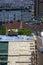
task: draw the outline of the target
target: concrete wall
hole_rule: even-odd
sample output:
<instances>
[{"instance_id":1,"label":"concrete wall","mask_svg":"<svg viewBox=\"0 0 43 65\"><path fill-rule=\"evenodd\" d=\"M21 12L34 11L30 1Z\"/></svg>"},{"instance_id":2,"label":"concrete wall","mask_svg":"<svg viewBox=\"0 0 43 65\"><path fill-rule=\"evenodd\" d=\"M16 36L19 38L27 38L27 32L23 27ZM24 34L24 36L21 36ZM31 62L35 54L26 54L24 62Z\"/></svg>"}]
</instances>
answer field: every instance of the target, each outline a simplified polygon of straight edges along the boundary
<instances>
[{"instance_id":1,"label":"concrete wall","mask_svg":"<svg viewBox=\"0 0 43 65\"><path fill-rule=\"evenodd\" d=\"M24 41L16 41L14 42L9 42L8 53L8 65L31 65L32 64L31 61L32 55L31 54L33 50L34 52L35 48L35 43L34 42Z\"/></svg>"}]
</instances>

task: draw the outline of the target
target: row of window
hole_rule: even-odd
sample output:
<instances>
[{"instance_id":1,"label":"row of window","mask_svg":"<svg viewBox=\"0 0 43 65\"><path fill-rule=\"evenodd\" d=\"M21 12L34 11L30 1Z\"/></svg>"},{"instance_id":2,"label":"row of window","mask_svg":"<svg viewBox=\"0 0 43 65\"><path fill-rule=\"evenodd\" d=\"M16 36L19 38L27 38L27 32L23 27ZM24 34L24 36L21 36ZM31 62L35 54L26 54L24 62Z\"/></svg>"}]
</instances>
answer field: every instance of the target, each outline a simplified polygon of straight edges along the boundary
<instances>
[{"instance_id":1,"label":"row of window","mask_svg":"<svg viewBox=\"0 0 43 65\"><path fill-rule=\"evenodd\" d=\"M17 20L21 20L21 19L25 21L29 21L30 20L32 16L32 11L31 13L27 12L15 11L3 11L5 12L0 12L0 21L6 21Z\"/></svg>"},{"instance_id":2,"label":"row of window","mask_svg":"<svg viewBox=\"0 0 43 65\"><path fill-rule=\"evenodd\" d=\"M5 5L8 4L6 5L11 4L9 5L13 4L17 4L15 5L20 4L24 3L22 4L28 4L28 5L33 3L35 1L29 0L4 0L4 2L2 2L2 0L0 2L0 3Z\"/></svg>"}]
</instances>

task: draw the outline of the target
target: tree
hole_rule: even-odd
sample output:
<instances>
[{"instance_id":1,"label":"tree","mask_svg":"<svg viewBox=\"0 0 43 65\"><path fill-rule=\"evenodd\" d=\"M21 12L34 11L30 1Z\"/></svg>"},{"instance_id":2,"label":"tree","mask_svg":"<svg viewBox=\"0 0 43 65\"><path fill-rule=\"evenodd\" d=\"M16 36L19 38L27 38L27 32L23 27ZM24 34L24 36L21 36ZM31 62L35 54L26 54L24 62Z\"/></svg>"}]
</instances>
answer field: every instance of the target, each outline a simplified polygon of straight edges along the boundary
<instances>
[{"instance_id":1,"label":"tree","mask_svg":"<svg viewBox=\"0 0 43 65\"><path fill-rule=\"evenodd\" d=\"M43 17L42 15L41 21L43 24Z\"/></svg>"},{"instance_id":2,"label":"tree","mask_svg":"<svg viewBox=\"0 0 43 65\"><path fill-rule=\"evenodd\" d=\"M0 29L0 35L5 35L6 31L6 28L3 26L1 26Z\"/></svg>"},{"instance_id":3,"label":"tree","mask_svg":"<svg viewBox=\"0 0 43 65\"><path fill-rule=\"evenodd\" d=\"M23 29L19 29L18 31L18 35L26 35L30 36L32 32L32 30Z\"/></svg>"}]
</instances>

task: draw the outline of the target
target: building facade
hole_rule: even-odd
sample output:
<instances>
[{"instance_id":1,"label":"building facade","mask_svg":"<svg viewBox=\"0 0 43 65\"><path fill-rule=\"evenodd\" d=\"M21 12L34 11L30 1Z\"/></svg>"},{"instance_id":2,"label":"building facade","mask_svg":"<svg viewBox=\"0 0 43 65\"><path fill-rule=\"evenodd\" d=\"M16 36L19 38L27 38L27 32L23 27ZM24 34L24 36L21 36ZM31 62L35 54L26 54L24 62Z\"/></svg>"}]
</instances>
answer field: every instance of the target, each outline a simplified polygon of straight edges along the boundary
<instances>
[{"instance_id":1,"label":"building facade","mask_svg":"<svg viewBox=\"0 0 43 65\"><path fill-rule=\"evenodd\" d=\"M43 0L40 0L39 3L39 15L42 16L43 16L43 6L42 8L43 4Z\"/></svg>"},{"instance_id":2,"label":"building facade","mask_svg":"<svg viewBox=\"0 0 43 65\"><path fill-rule=\"evenodd\" d=\"M16 20L20 20L29 21L31 19L34 14L34 0L4 0L4 3L3 0L1 0L0 3L0 22L3 21L7 21Z\"/></svg>"},{"instance_id":3,"label":"building facade","mask_svg":"<svg viewBox=\"0 0 43 65\"><path fill-rule=\"evenodd\" d=\"M34 65L32 64L36 65L36 58L35 60L36 56L35 53L36 55L35 45L35 41L33 40L32 39L30 36L31 39L29 40L24 39L26 40L21 39L23 40L19 40L21 37L17 40L17 37L15 37L16 41L15 42L13 37L10 38L5 36L4 35L4 39L2 35L3 40L2 38L2 40L0 40L0 65Z\"/></svg>"},{"instance_id":4,"label":"building facade","mask_svg":"<svg viewBox=\"0 0 43 65\"><path fill-rule=\"evenodd\" d=\"M43 16L43 6L42 8L43 4L43 0L35 0L35 10L34 8L35 12L35 16Z\"/></svg>"}]
</instances>

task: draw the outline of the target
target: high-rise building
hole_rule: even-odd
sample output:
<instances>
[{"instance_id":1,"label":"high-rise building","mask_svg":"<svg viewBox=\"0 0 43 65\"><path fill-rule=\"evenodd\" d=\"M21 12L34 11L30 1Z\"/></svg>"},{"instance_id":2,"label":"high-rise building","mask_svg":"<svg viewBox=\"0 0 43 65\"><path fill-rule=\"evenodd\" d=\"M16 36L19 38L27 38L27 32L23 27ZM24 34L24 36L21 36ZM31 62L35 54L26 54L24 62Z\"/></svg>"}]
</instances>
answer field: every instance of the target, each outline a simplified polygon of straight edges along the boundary
<instances>
[{"instance_id":1,"label":"high-rise building","mask_svg":"<svg viewBox=\"0 0 43 65\"><path fill-rule=\"evenodd\" d=\"M35 13L34 11L35 16L43 16L43 0L35 0L35 9L34 7Z\"/></svg>"},{"instance_id":2,"label":"high-rise building","mask_svg":"<svg viewBox=\"0 0 43 65\"><path fill-rule=\"evenodd\" d=\"M1 0L0 1L0 22L3 21L7 21L16 20L20 20L29 21L32 17L34 14L34 0L3 0L5 1Z\"/></svg>"}]
</instances>

